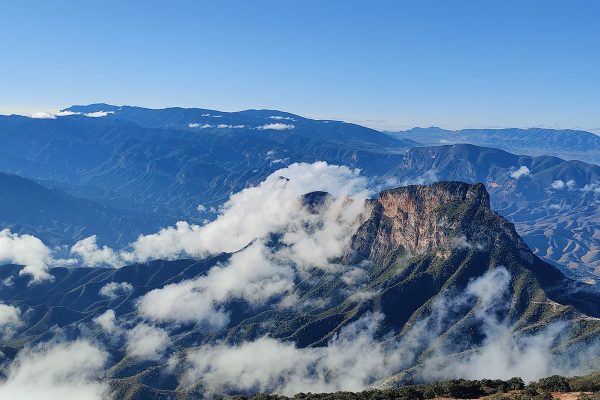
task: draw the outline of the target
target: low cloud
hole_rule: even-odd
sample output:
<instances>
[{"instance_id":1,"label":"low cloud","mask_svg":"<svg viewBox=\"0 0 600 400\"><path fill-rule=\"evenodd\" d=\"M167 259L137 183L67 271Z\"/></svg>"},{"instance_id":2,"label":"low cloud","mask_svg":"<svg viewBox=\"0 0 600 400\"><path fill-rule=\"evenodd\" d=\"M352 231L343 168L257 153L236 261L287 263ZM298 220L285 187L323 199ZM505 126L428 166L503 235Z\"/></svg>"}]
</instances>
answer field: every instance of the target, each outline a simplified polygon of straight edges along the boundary
<instances>
[{"instance_id":1,"label":"low cloud","mask_svg":"<svg viewBox=\"0 0 600 400\"><path fill-rule=\"evenodd\" d=\"M95 112L87 113L76 112L63 110L64 111L50 112L38 112L27 115L28 117L36 119L55 119L58 117L62 117L76 115L81 115L93 118L104 117L110 114L114 114L114 111L99 111Z\"/></svg>"},{"instance_id":2,"label":"low cloud","mask_svg":"<svg viewBox=\"0 0 600 400\"><path fill-rule=\"evenodd\" d=\"M530 174L530 171L528 167L526 166L521 166L510 174L511 177L518 180L519 179L522 177L527 176Z\"/></svg>"},{"instance_id":3,"label":"low cloud","mask_svg":"<svg viewBox=\"0 0 600 400\"><path fill-rule=\"evenodd\" d=\"M50 264L53 260L50 249L39 239L33 236L25 234L21 235L15 233L11 233L9 229L0 230L0 263L12 263L24 266L19 275L30 275L35 283L37 282L53 278L47 271Z\"/></svg>"},{"instance_id":4,"label":"low cloud","mask_svg":"<svg viewBox=\"0 0 600 400\"><path fill-rule=\"evenodd\" d=\"M109 282L100 289L99 294L110 299L116 298L120 296L125 296L133 291L133 285L127 282Z\"/></svg>"},{"instance_id":5,"label":"low cloud","mask_svg":"<svg viewBox=\"0 0 600 400\"><path fill-rule=\"evenodd\" d=\"M107 353L87 341L77 340L69 343L45 344L21 350L6 369L6 377L0 381L0 398L6 399L67 400L99 400L108 398L109 392L108 384L99 380L108 357Z\"/></svg>"},{"instance_id":6,"label":"low cloud","mask_svg":"<svg viewBox=\"0 0 600 400\"><path fill-rule=\"evenodd\" d=\"M222 328L229 321L221 306L231 299L242 299L251 304L260 305L278 296L289 294L297 277L305 277L314 269L333 272L343 267L336 265L331 261L340 255L357 227L356 222L363 209L368 192L365 188L366 181L356 171L323 163L295 164L275 172L259 185L236 194L225 204L216 220L203 226L190 225L180 221L175 228L166 228L156 234L139 238L132 246L133 251L124 255L125 258L144 260L152 258L176 258L185 255L200 257L223 252L235 252L228 261L211 269L205 276L156 289L143 296L138 303L138 310L142 316L156 321L195 322ZM327 189L333 194L323 199L320 208L316 212L302 203L302 194ZM272 234L277 234L279 246L267 246Z\"/></svg>"},{"instance_id":7,"label":"low cloud","mask_svg":"<svg viewBox=\"0 0 600 400\"><path fill-rule=\"evenodd\" d=\"M245 128L245 125L234 125L221 124L217 125L217 128L222 129L238 129Z\"/></svg>"},{"instance_id":8,"label":"low cloud","mask_svg":"<svg viewBox=\"0 0 600 400\"><path fill-rule=\"evenodd\" d=\"M114 111L96 111L98 112L84 113L82 115L93 118L105 117L109 115L110 114L114 114Z\"/></svg>"},{"instance_id":9,"label":"low cloud","mask_svg":"<svg viewBox=\"0 0 600 400\"><path fill-rule=\"evenodd\" d=\"M279 265L266 254L266 250L262 242L258 241L233 256L227 264L212 268L206 276L180 283L168 285L160 289L155 289L141 298L138 303L138 311L143 317L162 322L171 321L184 323L188 322L203 323L219 328L225 326L228 321L228 316L219 306L230 299L242 299L251 304L262 304L277 295L290 291L293 287L294 270L289 266Z\"/></svg>"},{"instance_id":10,"label":"low cloud","mask_svg":"<svg viewBox=\"0 0 600 400\"><path fill-rule=\"evenodd\" d=\"M576 182L573 180L564 181L562 180L556 180L554 181L553 181L550 187L555 190L562 190L566 188L569 190L573 190L575 188Z\"/></svg>"},{"instance_id":11,"label":"low cloud","mask_svg":"<svg viewBox=\"0 0 600 400\"><path fill-rule=\"evenodd\" d=\"M472 344L462 347L455 343L446 343L442 346L434 345L421 370L420 377L426 381L457 378L474 379L507 379L517 376L522 377L526 382L555 374L571 375L588 372L584 369L598 365L596 357L600 354L598 346L590 346L584 360L577 349L571 348L561 354L553 352L562 335L567 334L566 323L560 322L551 323L534 334L522 334L514 331L508 317L502 317L510 305L511 276L503 266L488 272L470 283L464 292L454 297L442 296L432 308L432 312L424 319L415 324L414 332L406 336L414 338L420 337L425 343L421 348L427 347L433 344L452 320L447 317L460 308L476 306L472 314L478 323L483 340L478 348L473 349Z\"/></svg>"},{"instance_id":12,"label":"low cloud","mask_svg":"<svg viewBox=\"0 0 600 400\"><path fill-rule=\"evenodd\" d=\"M23 322L21 318L21 310L17 307L10 305L0 303L0 336L4 339L12 337L16 332L19 328L23 326Z\"/></svg>"},{"instance_id":13,"label":"low cloud","mask_svg":"<svg viewBox=\"0 0 600 400\"><path fill-rule=\"evenodd\" d=\"M116 316L114 310L110 309L102 314L94 318L93 317L93 322L101 327L103 331L104 331L110 335L114 335L121 332L121 328L117 325L116 320Z\"/></svg>"},{"instance_id":14,"label":"low cloud","mask_svg":"<svg viewBox=\"0 0 600 400\"><path fill-rule=\"evenodd\" d=\"M581 191L586 192L590 192L598 194L600 194L600 183L594 182L584 185L584 186L581 190Z\"/></svg>"},{"instance_id":15,"label":"low cloud","mask_svg":"<svg viewBox=\"0 0 600 400\"><path fill-rule=\"evenodd\" d=\"M271 124L267 124L256 127L255 129L260 130L288 130L293 129L296 127L292 124L276 123L269 123Z\"/></svg>"},{"instance_id":16,"label":"low cloud","mask_svg":"<svg viewBox=\"0 0 600 400\"><path fill-rule=\"evenodd\" d=\"M331 392L341 390L359 391L376 379L385 377L397 369L400 362L392 348L385 342L375 340L374 337L384 318L382 314L373 314L369 313L342 329L325 347L311 348L297 348L295 344L265 337L231 346L223 343L207 345L187 352L184 363L186 369L182 384L189 385L199 381L208 393L273 392L291 395L300 392Z\"/></svg>"},{"instance_id":17,"label":"low cloud","mask_svg":"<svg viewBox=\"0 0 600 400\"><path fill-rule=\"evenodd\" d=\"M189 123L188 126L190 128L205 129L214 128L214 125L197 123Z\"/></svg>"},{"instance_id":18,"label":"low cloud","mask_svg":"<svg viewBox=\"0 0 600 400\"><path fill-rule=\"evenodd\" d=\"M118 254L108 247L109 246L98 247L96 234L76 242L71 248L71 253L76 256L80 257L84 266L91 267L95 267L99 265L106 265L113 266L119 264L120 260Z\"/></svg>"},{"instance_id":19,"label":"low cloud","mask_svg":"<svg viewBox=\"0 0 600 400\"><path fill-rule=\"evenodd\" d=\"M268 119L281 120L286 120L295 121L295 119L290 117L282 116L269 116Z\"/></svg>"},{"instance_id":20,"label":"low cloud","mask_svg":"<svg viewBox=\"0 0 600 400\"><path fill-rule=\"evenodd\" d=\"M160 360L163 356L164 353L171 343L170 337L165 330L143 323L139 323L132 329L127 332L127 340L126 349L128 354L138 360Z\"/></svg>"}]
</instances>

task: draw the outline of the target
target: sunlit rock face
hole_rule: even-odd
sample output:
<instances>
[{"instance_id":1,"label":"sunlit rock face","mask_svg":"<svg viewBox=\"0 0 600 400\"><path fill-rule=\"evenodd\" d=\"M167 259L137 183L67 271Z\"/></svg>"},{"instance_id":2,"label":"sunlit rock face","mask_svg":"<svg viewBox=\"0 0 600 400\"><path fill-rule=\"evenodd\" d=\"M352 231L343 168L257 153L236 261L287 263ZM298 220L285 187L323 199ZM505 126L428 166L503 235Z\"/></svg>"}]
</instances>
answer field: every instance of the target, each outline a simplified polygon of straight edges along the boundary
<instances>
[{"instance_id":1,"label":"sunlit rock face","mask_svg":"<svg viewBox=\"0 0 600 400\"><path fill-rule=\"evenodd\" d=\"M491 209L489 196L483 184L468 184L460 182L440 182L429 186L409 186L383 191L370 205L370 215L360 227L353 239L351 247L345 258L349 261L357 262L367 259L377 263L383 263L391 261L393 257L422 255L432 251L439 257L448 257L454 248L486 248L499 236L511 241L520 252L524 259L531 260L532 256L527 247L515 231L514 227Z\"/></svg>"}]
</instances>

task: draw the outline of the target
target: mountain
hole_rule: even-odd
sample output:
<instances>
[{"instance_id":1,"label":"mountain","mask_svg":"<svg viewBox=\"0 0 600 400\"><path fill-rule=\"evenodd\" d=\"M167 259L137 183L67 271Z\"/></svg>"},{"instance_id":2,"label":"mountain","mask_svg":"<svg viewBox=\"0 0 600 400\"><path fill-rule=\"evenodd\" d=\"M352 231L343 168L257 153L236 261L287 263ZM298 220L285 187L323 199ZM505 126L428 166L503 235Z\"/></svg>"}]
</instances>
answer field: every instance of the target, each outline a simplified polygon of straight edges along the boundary
<instances>
[{"instance_id":1,"label":"mountain","mask_svg":"<svg viewBox=\"0 0 600 400\"><path fill-rule=\"evenodd\" d=\"M58 188L73 196L86 198L110 207L143 213L172 221L183 219L200 222L211 215L208 209L221 205L231 194L261 181L272 172L294 162L312 162L319 160L361 168L369 176L379 175L398 164L403 154L414 142L395 139L371 129L335 121L316 121L273 111L248 111L236 113L219 113L220 119L201 115L217 113L209 110L185 109L150 110L133 107L118 107L101 105L72 108L92 112L109 109L112 113L96 118L77 114L48 119L38 119L16 116L0 116L0 171L32 179L49 188ZM190 123L202 124L208 119L213 121L209 128L189 128ZM270 116L294 119L271 119Z\"/></svg>"},{"instance_id":2,"label":"mountain","mask_svg":"<svg viewBox=\"0 0 600 400\"><path fill-rule=\"evenodd\" d=\"M480 146L498 148L516 154L525 154L535 156L547 155L560 157L566 160L578 160L590 163L600 164L600 136L590 132L578 130L563 130L536 128L524 129L511 128L503 129L480 129L446 130L435 127L428 128L414 128L410 130L398 132L390 132L390 135L396 138L414 140L426 146L436 146L446 144L472 144Z\"/></svg>"},{"instance_id":3,"label":"mountain","mask_svg":"<svg viewBox=\"0 0 600 400\"><path fill-rule=\"evenodd\" d=\"M470 145L448 145L410 149L400 164L386 175L388 179L399 183L416 182L429 182L454 179L474 183L482 181L490 192L492 207L516 225L517 230L536 254L557 265L567 274L578 274L594 280L600 263L598 256L600 249L597 226L600 221L600 191L596 190L600 181L600 167L578 161L565 161L556 157L542 156L538 157L518 156L501 150Z\"/></svg>"},{"instance_id":4,"label":"mountain","mask_svg":"<svg viewBox=\"0 0 600 400\"><path fill-rule=\"evenodd\" d=\"M318 349L331 343L344 329L374 313L384 315L383 325L374 333L374 340L399 343L398 351L413 343L414 327L427 321L440 303L450 303L450 296L470 290L475 279L494 273L503 278L491 282L507 290L506 307L493 310L513 332L536 332L558 320L568 324L568 332L560 343L573 345L600 335L600 325L594 317L600 316L600 296L567 278L559 270L536 257L518 235L513 225L491 209L489 196L483 185L458 182L441 182L426 186L408 186L384 191L376 198L368 201L348 246L336 262L342 267L333 270L309 269L293 283L294 307L283 307L274 302L262 304L236 299L225 301L221 307L230 317L221 330L194 323L161 324L171 333L173 353L181 355L202 345L236 345L267 336L275 340L294 342L298 348ZM14 339L5 339L2 343L5 354L13 354L25 345L49 339L58 331L51 326L62 327L62 335L73 336L82 329L104 343L111 351L113 363L107 373L117 397L139 399L164 396L195 397L204 390L201 382L189 380L181 369L170 367L165 360L138 362L128 354L122 341L105 338L92 320L111 308L121 320L132 322L140 319L136 307L141 296L153 289L207 275L211 268L220 267L236 254L221 254L201 260L157 261L126 266L120 269L84 268L73 269L57 268L50 270L55 279L31 286L15 265L0 268L0 280L11 284L0 289L0 300L7 304L19 306L27 317ZM452 307L445 309L443 322L430 329L431 338L409 347L414 353L401 367L408 369L428 359L428 355L442 343L453 344L454 354L480 346L484 339L481 330L489 323L481 319L482 299L470 298L452 302ZM302 204L312 213L321 213L329 194L318 192L305 195ZM112 283L123 289L108 296L101 289ZM362 277L359 284L346 279L351 271L353 276ZM270 246L282 246L274 232ZM275 277L266 276L265 284Z\"/></svg>"},{"instance_id":5,"label":"mountain","mask_svg":"<svg viewBox=\"0 0 600 400\"><path fill-rule=\"evenodd\" d=\"M0 171L19 175L52 190L57 189L73 197L88 200L108 209L132 215L119 234L100 228L96 233L89 229L84 232L97 234L100 243L116 246L124 245L127 239L149 231L154 222L147 224L133 216L142 216L149 221L164 221L164 226L183 220L198 224L215 216L215 210L234 193L257 184L274 171L295 162L327 161L334 164L360 168L376 188L397 184L433 182L437 180L456 180L485 183L491 194L493 207L515 224L530 247L547 261L563 267L564 273L595 281L596 268L600 267L597 226L599 167L578 161L567 161L551 156L520 156L504 151L469 145L418 147L416 142L395 139L374 130L343 122L310 120L293 114L271 110L252 110L230 113L204 109L167 108L161 109L95 104L69 107L56 119L37 119L15 116L0 116ZM580 143L571 148L594 150L596 137L588 133L559 134L553 131L494 130L494 148L506 141L516 142L525 136L535 143L547 143L542 151L559 148L560 141ZM53 244L70 245L83 234L80 228L58 228L74 232L61 237L48 235L40 224L40 235ZM34 228L19 228L20 220L7 219L1 222L22 232L36 233ZM447 134L442 129L415 129L410 132L430 135ZM99 226L98 213L85 213L87 226ZM555 181L563 186L561 190L551 188ZM276 129L257 129L274 123ZM68 225L81 226L81 222Z\"/></svg>"},{"instance_id":6,"label":"mountain","mask_svg":"<svg viewBox=\"0 0 600 400\"><path fill-rule=\"evenodd\" d=\"M152 218L146 215L123 211L102 205L86 199L75 198L57 189L51 190L37 183L18 176L0 173L0 229L10 229L13 233L34 235L53 247L67 243L72 243L92 235L98 235L109 242L117 245L124 246L135 239L140 233L153 233L169 221L164 219Z\"/></svg>"},{"instance_id":7,"label":"mountain","mask_svg":"<svg viewBox=\"0 0 600 400\"><path fill-rule=\"evenodd\" d=\"M104 119L114 119L132 122L142 127L153 128L183 129L199 132L207 132L214 135L229 135L233 133L238 136L243 136L258 130L261 135L277 141L289 141L289 136L330 141L338 144L342 147L370 148L374 149L384 147L390 148L407 147L412 147L419 144L411 140L391 138L384 133L358 125L335 120L315 120L276 110L248 110L237 112L224 112L215 110L192 108L181 108L177 107L161 109L153 109L130 106L117 106L105 104L92 104L71 106L61 111L86 114L105 113ZM265 129L269 125L274 125L269 129Z\"/></svg>"}]
</instances>

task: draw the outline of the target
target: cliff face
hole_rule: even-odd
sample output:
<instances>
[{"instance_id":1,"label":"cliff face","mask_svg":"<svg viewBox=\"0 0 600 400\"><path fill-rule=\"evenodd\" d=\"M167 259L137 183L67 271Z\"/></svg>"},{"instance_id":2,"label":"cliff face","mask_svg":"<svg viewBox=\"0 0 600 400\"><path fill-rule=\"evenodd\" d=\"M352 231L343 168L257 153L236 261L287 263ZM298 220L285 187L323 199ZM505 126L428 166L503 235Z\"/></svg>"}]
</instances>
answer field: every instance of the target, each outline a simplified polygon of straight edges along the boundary
<instances>
[{"instance_id":1,"label":"cliff face","mask_svg":"<svg viewBox=\"0 0 600 400\"><path fill-rule=\"evenodd\" d=\"M440 182L429 186L409 186L383 191L368 207L370 214L354 236L345 260L349 262L359 262L367 259L377 263L386 263L400 256L416 256L432 252L438 257L448 257L454 248L477 248L482 250L489 247L495 240L511 241L523 260L531 262L534 257L516 232L514 227L491 209L489 196L483 184L468 184L460 182Z\"/></svg>"}]
</instances>

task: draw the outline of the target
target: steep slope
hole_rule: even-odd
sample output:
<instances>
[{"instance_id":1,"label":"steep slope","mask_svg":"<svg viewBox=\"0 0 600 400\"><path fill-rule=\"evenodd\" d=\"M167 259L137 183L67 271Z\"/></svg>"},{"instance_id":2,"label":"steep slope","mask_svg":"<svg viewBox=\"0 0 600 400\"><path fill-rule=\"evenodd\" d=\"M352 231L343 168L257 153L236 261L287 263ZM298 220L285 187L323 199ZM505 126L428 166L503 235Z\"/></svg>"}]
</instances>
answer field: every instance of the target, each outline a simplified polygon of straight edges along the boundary
<instances>
[{"instance_id":1,"label":"steep slope","mask_svg":"<svg viewBox=\"0 0 600 400\"><path fill-rule=\"evenodd\" d=\"M466 129L454 131L433 127L429 128L416 128L406 131L390 133L393 137L414 140L426 146L435 146L443 144L472 144L481 146L498 148L512 153L536 156L548 155L555 156L568 160L579 160L590 163L600 164L600 136L590 132L578 130L561 130L537 128L523 129L512 128L506 129Z\"/></svg>"},{"instance_id":2,"label":"steep slope","mask_svg":"<svg viewBox=\"0 0 600 400\"><path fill-rule=\"evenodd\" d=\"M440 303L463 291L473 280L491 271L507 271L507 306L497 311L509 328L521 332L534 332L554 321L569 321L571 343L598 337L600 326L592 317L600 315L600 298L583 285L572 282L553 267L534 256L509 223L490 208L489 197L483 185L457 182L441 182L428 186L410 186L384 191L375 199L367 202L364 214L350 243L334 270L314 269L294 282L292 306L283 307L278 303L254 304L239 300L226 301L222 306L229 314L229 322L222 330L191 323L163 325L170 332L173 350L177 354L206 343L238 343L266 336L277 340L294 341L299 348L325 346L342 328L370 313L382 313L386 318L375 336L377 340L390 340L390 333L400 342L414 333L412 327L427 319ZM18 276L18 267L0 267L0 280L11 283L0 290L0 300L21 307L28 320L18 331L18 340L6 340L2 343L8 354L28 343L50 338L55 332L47 329L55 325L74 335L83 326L101 341L100 328L91 321L109 308L114 309L117 317L129 322L140 320L135 311L136 299L150 290L205 274L210 268L226 261L231 255L224 254L198 262L189 260L130 265L119 269L53 269L54 281L29 286L25 277ZM183 384L181 373L158 361L138 363L127 354L123 342L107 341L115 362L108 372L117 392L139 399L152 395L178 395L183 398L194 397L202 388L193 383ZM476 316L481 306L476 299L458 303L446 316L443 325L431 330L433 338L412 348L414 356L406 361L407 368L423 360L441 343L453 343L458 350L464 346L476 347L484 339L478 328L484 323ZM304 204L311 212L319 213L327 200L327 193L317 192L304 196ZM110 282L132 285L113 296L101 295L101 289ZM349 272L362 279L347 280ZM272 246L281 246L274 235Z\"/></svg>"},{"instance_id":3,"label":"steep slope","mask_svg":"<svg viewBox=\"0 0 600 400\"><path fill-rule=\"evenodd\" d=\"M102 205L89 200L75 198L59 190L50 190L34 182L15 175L0 174L0 229L8 228L14 233L35 235L51 246L74 242L92 235L99 235L106 242L116 246L123 246L135 239L138 235L154 232L169 221L165 219L151 218L145 215L131 212L126 212Z\"/></svg>"},{"instance_id":4,"label":"steep slope","mask_svg":"<svg viewBox=\"0 0 600 400\"><path fill-rule=\"evenodd\" d=\"M452 179L474 183L481 182L485 184L491 196L492 207L516 225L518 231L536 254L551 262L568 267L562 270L568 274L576 273L593 278L600 264L600 233L597 228L600 214L600 193L597 189L600 178L600 167L577 161L565 161L559 158L544 156L539 157L519 156L501 150L470 145L453 145L411 149L405 156L403 162L387 174L387 178L402 182L429 182Z\"/></svg>"},{"instance_id":5,"label":"steep slope","mask_svg":"<svg viewBox=\"0 0 600 400\"><path fill-rule=\"evenodd\" d=\"M124 108L123 114L117 113L95 118L78 115L65 116L54 119L37 119L15 116L0 116L0 170L33 179L48 187L57 187L77 197L83 197L112 206L172 218L201 221L209 215L196 210L200 203L207 209L222 204L232 193L259 182L275 170L295 162L312 162L319 160L361 168L368 175L380 175L399 163L406 148L414 143L393 139L382 133L355 125L331 121L314 121L295 116L293 129L281 129L280 125L262 129L257 128L271 124L286 124L268 116L272 112L252 111L237 113L231 117L223 115L208 129L190 128L185 124L168 123L161 117L163 113L172 114L173 110L153 110ZM135 116L138 112L156 117L160 123L146 118L129 118L131 113ZM190 110L176 109L177 113L203 114L205 110ZM246 121L243 128L232 128L238 119ZM149 125L142 127L126 118Z\"/></svg>"}]
</instances>

